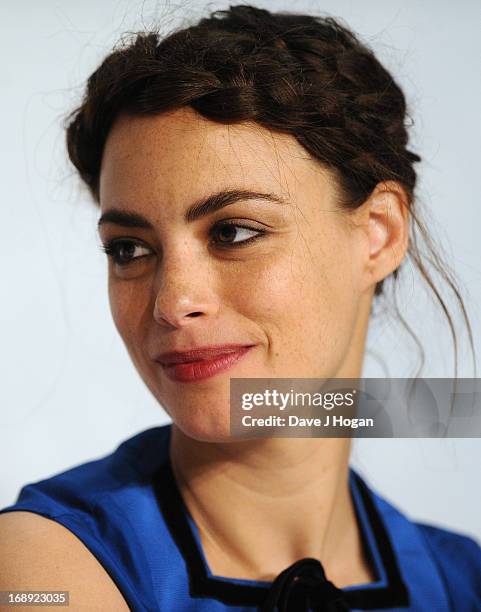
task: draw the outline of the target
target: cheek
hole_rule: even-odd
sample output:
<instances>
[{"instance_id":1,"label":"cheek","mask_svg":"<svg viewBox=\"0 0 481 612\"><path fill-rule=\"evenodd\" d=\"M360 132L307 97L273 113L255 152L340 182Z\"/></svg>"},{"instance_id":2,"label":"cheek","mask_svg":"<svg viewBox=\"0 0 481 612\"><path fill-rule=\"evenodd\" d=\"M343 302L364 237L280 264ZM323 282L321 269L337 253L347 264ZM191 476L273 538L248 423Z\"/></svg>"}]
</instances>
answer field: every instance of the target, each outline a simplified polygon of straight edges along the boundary
<instances>
[{"instance_id":1,"label":"cheek","mask_svg":"<svg viewBox=\"0 0 481 612\"><path fill-rule=\"evenodd\" d=\"M110 309L113 321L118 332L123 339L124 337L125 323L127 320L127 312L130 307L130 301L125 294L126 292L120 290L118 284L112 281L111 275L109 273L108 289L108 293Z\"/></svg>"},{"instance_id":2,"label":"cheek","mask_svg":"<svg viewBox=\"0 0 481 612\"><path fill-rule=\"evenodd\" d=\"M341 361L348 347L356 317L355 273L347 243L341 248L327 248L318 245L334 244L328 240L311 242L308 250L305 241L298 240L291 252L279 257L273 257L254 271L250 271L248 286L243 295L250 297L244 301L242 311L247 317L255 321L266 333L269 345L269 357L275 371L274 376L320 376L319 371L313 364L323 363L327 371L333 370Z\"/></svg>"},{"instance_id":3,"label":"cheek","mask_svg":"<svg viewBox=\"0 0 481 612\"><path fill-rule=\"evenodd\" d=\"M148 297L144 295L137 283L129 282L124 283L113 280L110 276L108 286L108 291L110 308L114 324L120 336L124 342L132 358L137 361L136 357L132 353L136 347L142 346L142 339L145 328L143 322L148 306Z\"/></svg>"}]
</instances>

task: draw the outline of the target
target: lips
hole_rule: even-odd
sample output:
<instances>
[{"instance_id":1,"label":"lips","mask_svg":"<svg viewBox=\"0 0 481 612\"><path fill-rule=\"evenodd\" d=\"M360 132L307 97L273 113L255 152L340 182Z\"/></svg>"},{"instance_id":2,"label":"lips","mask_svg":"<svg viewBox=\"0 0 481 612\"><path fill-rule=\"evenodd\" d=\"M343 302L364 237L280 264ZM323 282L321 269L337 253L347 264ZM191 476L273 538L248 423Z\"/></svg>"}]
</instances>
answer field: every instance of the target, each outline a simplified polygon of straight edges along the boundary
<instances>
[{"instance_id":1,"label":"lips","mask_svg":"<svg viewBox=\"0 0 481 612\"><path fill-rule=\"evenodd\" d=\"M224 355L235 352L253 345L231 344L227 344L225 345L213 345L189 349L163 353L155 359L164 366L215 359L222 355Z\"/></svg>"},{"instance_id":2,"label":"lips","mask_svg":"<svg viewBox=\"0 0 481 612\"><path fill-rule=\"evenodd\" d=\"M179 352L165 353L157 360L162 364L165 374L173 381L187 383L195 382L212 377L233 367L254 345L225 345L222 347L205 347L198 349Z\"/></svg>"}]
</instances>

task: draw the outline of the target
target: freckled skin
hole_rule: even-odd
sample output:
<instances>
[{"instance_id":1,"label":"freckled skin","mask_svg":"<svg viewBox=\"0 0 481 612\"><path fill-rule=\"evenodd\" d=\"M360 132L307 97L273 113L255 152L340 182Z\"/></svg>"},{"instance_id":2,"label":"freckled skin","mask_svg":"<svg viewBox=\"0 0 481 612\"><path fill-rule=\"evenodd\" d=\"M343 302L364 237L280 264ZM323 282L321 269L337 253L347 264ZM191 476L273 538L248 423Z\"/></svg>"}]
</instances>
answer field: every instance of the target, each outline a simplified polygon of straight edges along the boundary
<instances>
[{"instance_id":1,"label":"freckled skin","mask_svg":"<svg viewBox=\"0 0 481 612\"><path fill-rule=\"evenodd\" d=\"M105 146L100 181L100 211L112 208L135 210L153 222L155 231L106 225L99 231L104 242L113 238L139 239L152 255L132 263L123 271L109 260L109 297L114 323L142 379L184 434L201 441L220 441L229 439L229 377L360 377L369 315L375 283L398 266L406 249L406 218L400 205L403 195L395 183L350 215L338 208L334 179L291 136L272 133L254 124L222 125L207 120L188 108L153 117L122 117L115 122ZM169 380L152 356L177 346L232 343L258 344L235 368L199 383L180 383ZM193 200L223 188L242 188L278 194L290 201L288 206L254 200L238 202L190 224L182 216ZM247 246L228 250L210 245L209 231L215 222L227 219L268 231L263 237ZM391 224L386 232L384 203L391 205ZM238 241L253 235L238 229ZM188 317L191 312L202 313L196 317Z\"/></svg>"}]
</instances>

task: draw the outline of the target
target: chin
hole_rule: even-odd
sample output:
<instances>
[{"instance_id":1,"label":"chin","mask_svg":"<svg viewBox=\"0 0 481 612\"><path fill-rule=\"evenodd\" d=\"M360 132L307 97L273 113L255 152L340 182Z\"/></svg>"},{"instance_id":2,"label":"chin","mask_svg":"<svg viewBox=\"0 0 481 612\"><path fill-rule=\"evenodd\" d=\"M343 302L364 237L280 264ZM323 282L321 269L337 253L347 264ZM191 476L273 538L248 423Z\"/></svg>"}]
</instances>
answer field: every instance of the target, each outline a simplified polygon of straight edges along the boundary
<instances>
[{"instance_id":1,"label":"chin","mask_svg":"<svg viewBox=\"0 0 481 612\"><path fill-rule=\"evenodd\" d=\"M233 441L230 432L230 420L229 409L228 406L218 411L208 411L182 410L182 415L176 411L170 414L171 417L177 428L181 430L184 435L199 442L204 442L217 443Z\"/></svg>"}]
</instances>

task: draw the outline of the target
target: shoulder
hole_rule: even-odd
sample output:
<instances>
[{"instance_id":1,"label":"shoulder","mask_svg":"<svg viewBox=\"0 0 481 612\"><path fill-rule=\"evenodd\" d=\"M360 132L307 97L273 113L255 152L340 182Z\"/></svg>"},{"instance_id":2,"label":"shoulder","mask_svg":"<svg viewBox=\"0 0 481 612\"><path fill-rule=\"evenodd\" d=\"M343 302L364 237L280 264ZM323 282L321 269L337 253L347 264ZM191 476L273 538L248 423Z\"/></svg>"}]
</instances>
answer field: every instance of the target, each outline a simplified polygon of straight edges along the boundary
<instances>
[{"instance_id":1,"label":"shoulder","mask_svg":"<svg viewBox=\"0 0 481 612\"><path fill-rule=\"evenodd\" d=\"M453 609L480 609L481 595L481 547L475 539L468 535L429 524L419 522L415 524L419 531L434 562L437 566Z\"/></svg>"},{"instance_id":2,"label":"shoulder","mask_svg":"<svg viewBox=\"0 0 481 612\"><path fill-rule=\"evenodd\" d=\"M474 589L481 600L481 547L477 540L466 534L418 521L415 525L420 532L436 563L445 577L447 582L454 590L469 586Z\"/></svg>"},{"instance_id":3,"label":"shoulder","mask_svg":"<svg viewBox=\"0 0 481 612\"><path fill-rule=\"evenodd\" d=\"M102 589L102 597L121 597L136 609L142 610L152 591L150 583L150 564L147 556L152 530L165 538L163 520L158 514L152 484L152 475L164 461L168 453L169 426L160 426L142 432L123 442L110 455L79 465L40 481L25 485L12 505L0 509L0 540L2 544L2 559L0 565L0 575L4 575L1 590L11 589L22 590L33 583L44 585L50 582L55 575L55 585L73 584L72 592L85 587L88 578L95 586L92 597ZM94 601L80 600L86 604L79 608L98 610ZM120 604L105 606L101 609L123 609ZM5 565L10 564L10 556L14 561L7 574ZM8 541L8 548L3 547L3 540ZM77 575L83 585L77 584Z\"/></svg>"},{"instance_id":4,"label":"shoulder","mask_svg":"<svg viewBox=\"0 0 481 612\"><path fill-rule=\"evenodd\" d=\"M480 609L481 595L481 547L477 540L468 534L416 520L390 500L369 485L358 473L353 470L355 480L364 496L372 528L376 530L381 548L391 547L393 555L413 598L418 598L420 603L424 600L436 601L437 609L446 609L446 605L451 605L449 609L470 610Z\"/></svg>"},{"instance_id":5,"label":"shoulder","mask_svg":"<svg viewBox=\"0 0 481 612\"><path fill-rule=\"evenodd\" d=\"M68 591L70 602L75 605L75 609L102 610L106 608L122 611L129 609L118 588L98 561L74 534L57 522L34 513L22 511L12 511L0 515L0 540L2 544L2 553L0 557L0 590L31 590L35 585L35 590L48 591Z\"/></svg>"},{"instance_id":6,"label":"shoulder","mask_svg":"<svg viewBox=\"0 0 481 612\"><path fill-rule=\"evenodd\" d=\"M65 514L75 515L85 523L89 522L98 501L106 496L129 488L134 489L150 478L151 473L164 458L168 451L167 444L169 432L169 424L145 430L122 442L113 452L98 459L86 462L42 480L30 483L22 487L15 503L0 510L0 514L14 510L31 511L51 518Z\"/></svg>"}]
</instances>

